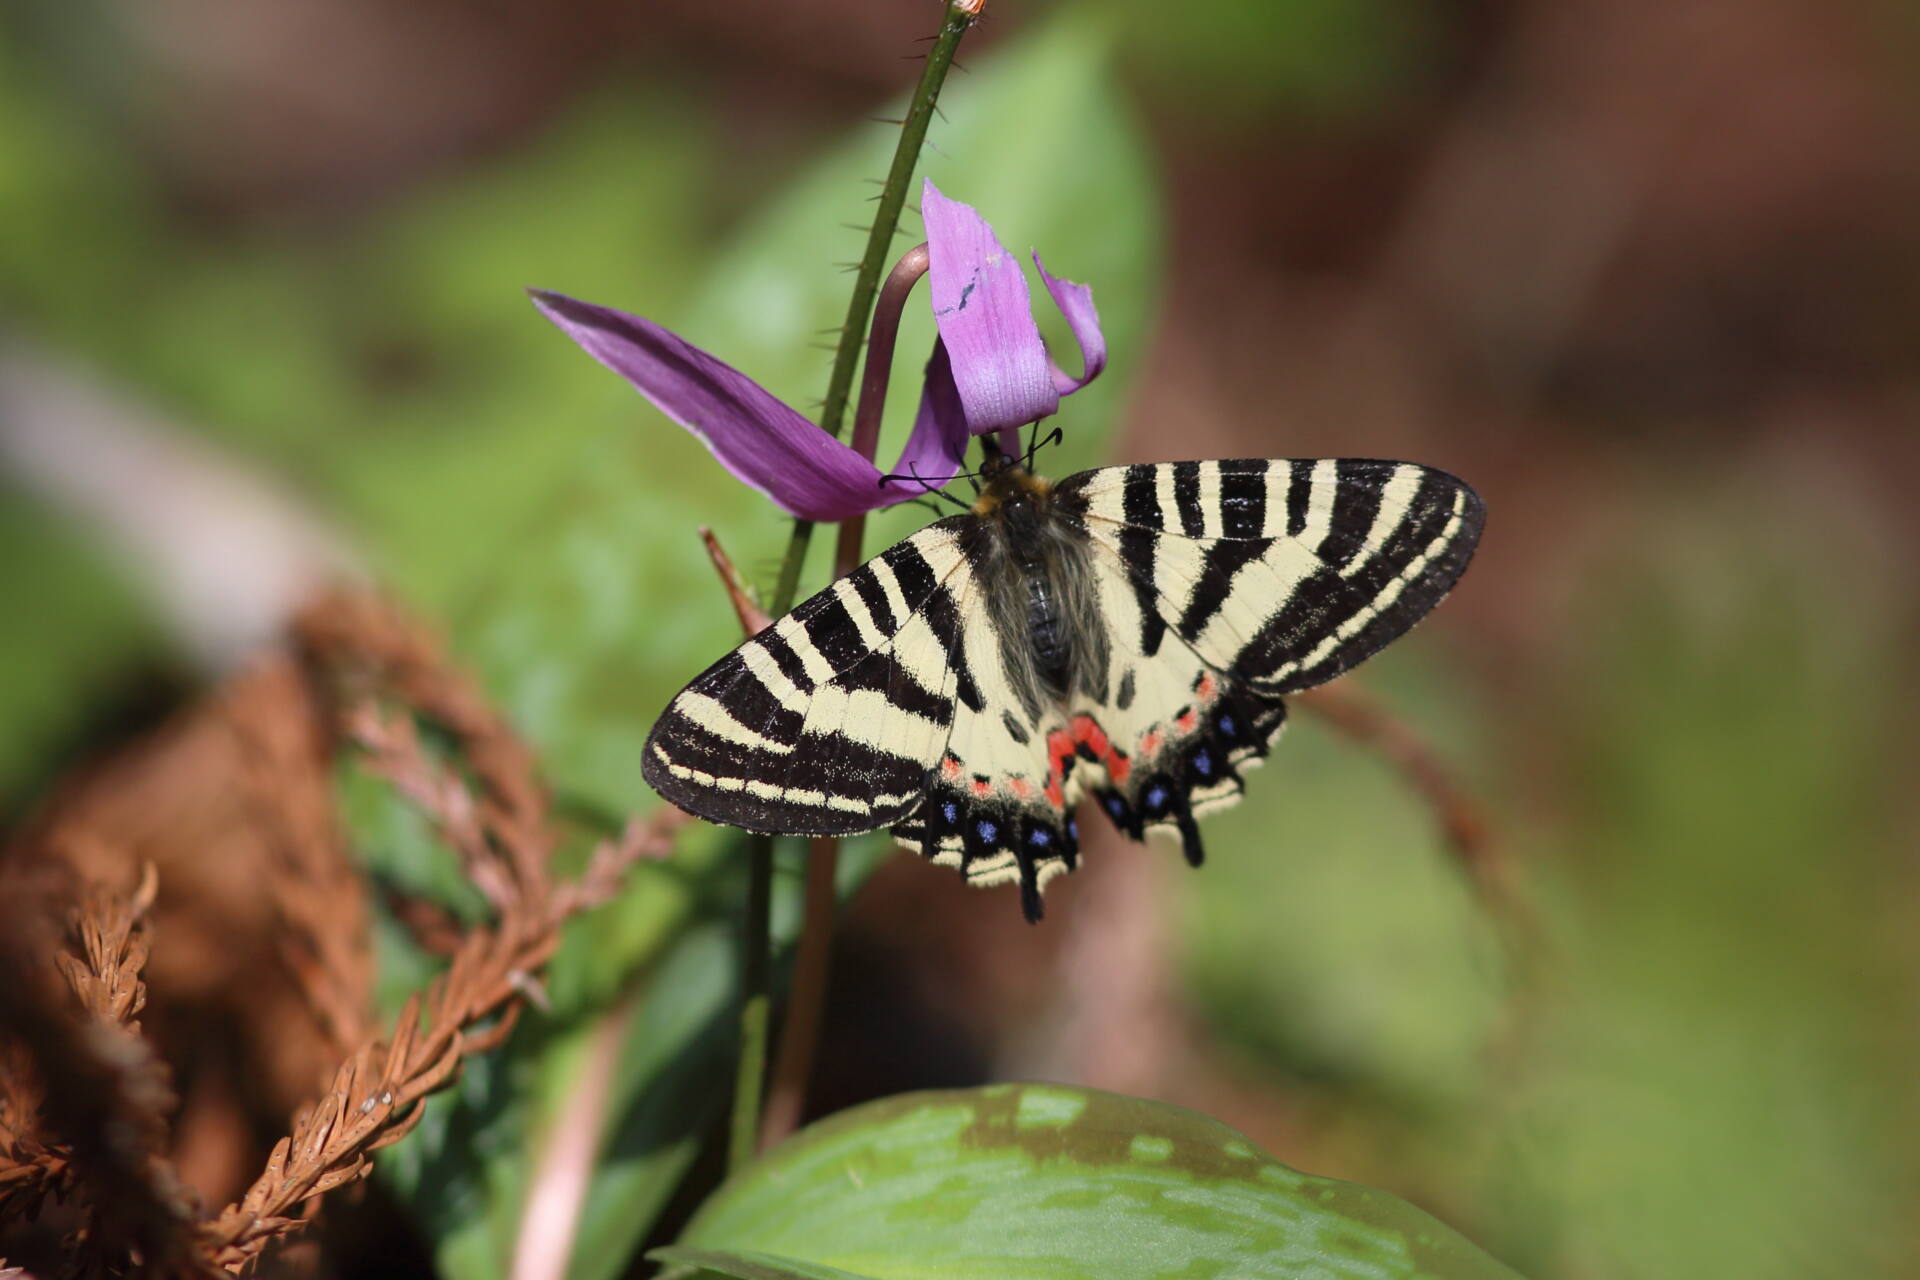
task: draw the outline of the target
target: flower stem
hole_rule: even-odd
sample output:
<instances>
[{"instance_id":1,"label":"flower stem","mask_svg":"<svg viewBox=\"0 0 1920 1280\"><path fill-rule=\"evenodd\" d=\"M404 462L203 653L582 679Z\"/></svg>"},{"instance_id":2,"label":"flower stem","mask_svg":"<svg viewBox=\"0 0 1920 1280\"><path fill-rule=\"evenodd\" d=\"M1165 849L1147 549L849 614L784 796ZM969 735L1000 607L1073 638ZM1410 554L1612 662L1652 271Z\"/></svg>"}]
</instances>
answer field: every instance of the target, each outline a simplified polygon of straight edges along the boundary
<instances>
[{"instance_id":1,"label":"flower stem","mask_svg":"<svg viewBox=\"0 0 1920 1280\"><path fill-rule=\"evenodd\" d=\"M803 918L789 998L760 1135L760 1148L768 1148L796 1127L804 1108L828 979L840 844L839 837L818 837L809 842ZM873 318L851 441L852 447L870 462L875 454L902 311L911 289L928 270L931 256L924 242L900 257L880 291ZM856 516L841 523L833 570L837 579L860 564L865 516Z\"/></svg>"},{"instance_id":2,"label":"flower stem","mask_svg":"<svg viewBox=\"0 0 1920 1280\"><path fill-rule=\"evenodd\" d=\"M741 1050L731 1117L727 1167L732 1173L750 1162L757 1150L762 1090L765 1077L770 1009L771 965L771 904L773 873L773 836L756 833L749 838L749 890L744 924L746 952L743 976L744 998L740 1014Z\"/></svg>"},{"instance_id":3,"label":"flower stem","mask_svg":"<svg viewBox=\"0 0 1920 1280\"><path fill-rule=\"evenodd\" d=\"M831 435L839 437L867 323L937 99L961 39L979 10L978 0L956 0L948 6L901 126L901 134L872 222L843 325L819 423ZM743 1003L741 1013L742 1048L730 1127L728 1170L743 1168L756 1151L767 1053L771 966L771 901L773 862L771 837L755 836L751 842ZM769 611L777 618L792 608L813 527L810 521L796 520Z\"/></svg>"},{"instance_id":4,"label":"flower stem","mask_svg":"<svg viewBox=\"0 0 1920 1280\"><path fill-rule=\"evenodd\" d=\"M875 211L841 332L819 423L829 434L839 437L860 354L860 337L867 323L938 96L961 39L979 8L972 0L949 4L939 32L928 51L922 77L914 92L901 127L901 135ZM772 611L777 617L792 607L813 527L811 521L796 521L774 595Z\"/></svg>"}]
</instances>

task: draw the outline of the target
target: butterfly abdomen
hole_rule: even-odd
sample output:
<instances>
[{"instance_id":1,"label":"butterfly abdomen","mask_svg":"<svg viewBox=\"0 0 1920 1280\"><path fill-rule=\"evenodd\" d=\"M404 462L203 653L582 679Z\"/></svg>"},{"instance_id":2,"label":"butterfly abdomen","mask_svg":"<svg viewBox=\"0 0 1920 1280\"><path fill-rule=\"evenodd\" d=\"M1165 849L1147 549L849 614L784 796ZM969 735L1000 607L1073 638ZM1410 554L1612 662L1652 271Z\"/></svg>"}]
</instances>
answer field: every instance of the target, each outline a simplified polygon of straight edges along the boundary
<instances>
[{"instance_id":1,"label":"butterfly abdomen","mask_svg":"<svg viewBox=\"0 0 1920 1280\"><path fill-rule=\"evenodd\" d=\"M1105 688L1107 649L1094 594L1086 535L1070 505L1057 503L1045 481L1013 469L991 487L981 527L986 560L999 562L982 566L985 580L998 585L988 596L1006 662L1031 717L1038 720L1047 708L1065 708L1077 689Z\"/></svg>"}]
</instances>

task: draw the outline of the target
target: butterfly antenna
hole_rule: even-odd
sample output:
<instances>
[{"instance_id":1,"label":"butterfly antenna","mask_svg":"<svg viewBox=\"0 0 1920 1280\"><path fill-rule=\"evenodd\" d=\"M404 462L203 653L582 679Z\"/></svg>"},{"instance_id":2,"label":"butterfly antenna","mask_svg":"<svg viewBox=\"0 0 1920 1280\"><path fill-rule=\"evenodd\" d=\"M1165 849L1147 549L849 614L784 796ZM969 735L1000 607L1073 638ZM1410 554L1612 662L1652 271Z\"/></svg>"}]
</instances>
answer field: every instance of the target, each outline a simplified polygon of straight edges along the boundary
<instances>
[{"instance_id":1,"label":"butterfly antenna","mask_svg":"<svg viewBox=\"0 0 1920 1280\"><path fill-rule=\"evenodd\" d=\"M953 503L963 511L971 510L969 505L945 492L943 488L917 472L917 463L909 463L909 473L882 475L880 483L896 480L910 480L921 485L929 497L935 499L942 499ZM933 509L939 510L936 504ZM924 501L919 498L914 501Z\"/></svg>"},{"instance_id":2,"label":"butterfly antenna","mask_svg":"<svg viewBox=\"0 0 1920 1280\"><path fill-rule=\"evenodd\" d=\"M1063 441L1063 429L1057 425L1042 439L1038 434L1038 422L1033 423L1033 428L1025 458L1024 465L1028 471L1033 470L1034 459L1040 449Z\"/></svg>"}]
</instances>

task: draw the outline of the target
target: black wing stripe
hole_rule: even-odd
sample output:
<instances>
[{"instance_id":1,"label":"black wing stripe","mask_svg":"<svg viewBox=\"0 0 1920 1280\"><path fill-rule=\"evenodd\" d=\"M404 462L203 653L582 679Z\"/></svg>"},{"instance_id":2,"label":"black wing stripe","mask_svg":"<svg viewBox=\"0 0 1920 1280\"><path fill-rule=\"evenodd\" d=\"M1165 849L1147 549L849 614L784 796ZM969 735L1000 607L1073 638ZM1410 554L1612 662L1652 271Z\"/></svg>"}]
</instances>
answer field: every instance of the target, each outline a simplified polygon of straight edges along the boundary
<instances>
[{"instance_id":1,"label":"black wing stripe","mask_svg":"<svg viewBox=\"0 0 1920 1280\"><path fill-rule=\"evenodd\" d=\"M1177 625L1180 636L1190 643L1198 639L1217 615L1233 590L1236 577L1244 567L1261 559L1272 547L1272 540L1222 539L1209 544L1203 552L1203 569L1192 589Z\"/></svg>"},{"instance_id":2,"label":"black wing stripe","mask_svg":"<svg viewBox=\"0 0 1920 1280\"><path fill-rule=\"evenodd\" d=\"M667 799L700 816L753 830L842 835L897 822L921 802L929 770L943 748L952 718L959 616L955 593L966 581L951 524L930 526L816 595L697 677L660 717L648 741L643 766L647 778Z\"/></svg>"},{"instance_id":3,"label":"black wing stripe","mask_svg":"<svg viewBox=\"0 0 1920 1280\"><path fill-rule=\"evenodd\" d=\"M1155 563L1156 531L1164 527L1164 515L1157 491L1156 466L1141 464L1126 468L1123 498L1125 525L1120 536L1120 555L1127 565L1136 596L1141 623L1140 647L1143 655L1150 658L1158 654L1166 629L1166 622L1156 607Z\"/></svg>"},{"instance_id":4,"label":"black wing stripe","mask_svg":"<svg viewBox=\"0 0 1920 1280\"><path fill-rule=\"evenodd\" d=\"M879 560L893 576L903 598L908 601L923 600L940 585L940 580L933 567L911 538L897 544L884 553Z\"/></svg>"},{"instance_id":5,"label":"black wing stripe","mask_svg":"<svg viewBox=\"0 0 1920 1280\"><path fill-rule=\"evenodd\" d=\"M921 615L926 618L932 633L944 648L946 664L957 674L956 691L961 701L972 711L984 711L986 703L966 660L960 615L952 596L944 586L936 585L921 609Z\"/></svg>"},{"instance_id":6,"label":"black wing stripe","mask_svg":"<svg viewBox=\"0 0 1920 1280\"><path fill-rule=\"evenodd\" d=\"M849 692L875 692L883 695L893 708L931 721L945 721L951 714L952 700L928 688L894 657L888 654L877 654L837 677L835 683Z\"/></svg>"},{"instance_id":7,"label":"black wing stripe","mask_svg":"<svg viewBox=\"0 0 1920 1280\"><path fill-rule=\"evenodd\" d=\"M763 652L774 662L780 671L793 686L803 694L810 693L815 689L816 683L809 674L800 655L788 641L773 628L769 628L742 646L742 650L753 649Z\"/></svg>"},{"instance_id":8,"label":"black wing stripe","mask_svg":"<svg viewBox=\"0 0 1920 1280\"><path fill-rule=\"evenodd\" d=\"M1312 492L1315 461L1310 459L1296 459L1289 463L1289 479L1286 497L1287 522L1285 532L1288 537L1297 537L1305 530L1308 517L1308 506Z\"/></svg>"},{"instance_id":9,"label":"black wing stripe","mask_svg":"<svg viewBox=\"0 0 1920 1280\"><path fill-rule=\"evenodd\" d=\"M1249 539L1266 537L1267 476L1272 464L1265 460L1227 460L1219 463L1221 520L1224 536L1233 539Z\"/></svg>"},{"instance_id":10,"label":"black wing stripe","mask_svg":"<svg viewBox=\"0 0 1920 1280\"><path fill-rule=\"evenodd\" d=\"M848 580L864 605L876 629L883 635L890 635L899 629L900 622L896 618L890 601L876 571L870 564L856 570L849 576Z\"/></svg>"},{"instance_id":11,"label":"black wing stripe","mask_svg":"<svg viewBox=\"0 0 1920 1280\"><path fill-rule=\"evenodd\" d=\"M833 594L818 609L811 612L804 623L806 637L834 671L842 671L856 664L870 648L844 602Z\"/></svg>"},{"instance_id":12,"label":"black wing stripe","mask_svg":"<svg viewBox=\"0 0 1920 1280\"><path fill-rule=\"evenodd\" d=\"M1172 466L1174 495L1182 533L1189 538L1197 538L1206 532L1207 524L1201 500L1201 462L1178 462Z\"/></svg>"},{"instance_id":13,"label":"black wing stripe","mask_svg":"<svg viewBox=\"0 0 1920 1280\"><path fill-rule=\"evenodd\" d=\"M1445 506L1407 514L1394 538L1373 554L1353 581L1327 569L1317 570L1302 581L1235 664L1246 674L1283 692L1319 684L1346 671L1409 628L1449 591L1471 557L1484 516L1477 498L1463 487L1454 486Z\"/></svg>"},{"instance_id":14,"label":"black wing stripe","mask_svg":"<svg viewBox=\"0 0 1920 1280\"><path fill-rule=\"evenodd\" d=\"M1365 604L1346 612L1333 636L1321 638L1313 648L1294 656L1295 669L1283 672L1280 691L1309 687L1340 675L1407 630L1444 597L1464 571L1476 545L1485 515L1479 501L1469 490L1455 488L1441 502L1413 508L1389 543L1367 563L1365 581L1346 580L1342 585Z\"/></svg>"},{"instance_id":15,"label":"black wing stripe","mask_svg":"<svg viewBox=\"0 0 1920 1280\"><path fill-rule=\"evenodd\" d=\"M1124 519L1127 524L1145 529L1158 531L1164 527L1165 517L1158 494L1157 481L1158 468L1150 464L1136 464L1125 469L1123 500Z\"/></svg>"},{"instance_id":16,"label":"black wing stripe","mask_svg":"<svg viewBox=\"0 0 1920 1280\"><path fill-rule=\"evenodd\" d=\"M689 688L691 692L707 694L723 704L733 720L763 737L780 742L790 742L801 732L805 718L800 712L785 705L768 685L749 668L740 651L735 650Z\"/></svg>"},{"instance_id":17,"label":"black wing stripe","mask_svg":"<svg viewBox=\"0 0 1920 1280\"><path fill-rule=\"evenodd\" d=\"M1345 566L1365 543L1332 536L1356 530L1364 540L1380 512L1383 490L1391 472L1365 462L1342 460L1337 464L1329 535L1317 550L1324 562Z\"/></svg>"}]
</instances>

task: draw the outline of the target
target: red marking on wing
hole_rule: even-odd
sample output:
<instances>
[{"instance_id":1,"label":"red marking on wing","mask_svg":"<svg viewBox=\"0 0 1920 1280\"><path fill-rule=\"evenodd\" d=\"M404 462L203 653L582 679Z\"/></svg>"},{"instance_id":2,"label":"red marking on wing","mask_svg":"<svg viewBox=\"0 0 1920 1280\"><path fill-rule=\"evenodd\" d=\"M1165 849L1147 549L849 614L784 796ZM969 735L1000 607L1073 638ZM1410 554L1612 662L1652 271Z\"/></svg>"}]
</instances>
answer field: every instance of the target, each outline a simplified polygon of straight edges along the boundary
<instances>
[{"instance_id":1,"label":"red marking on wing","mask_svg":"<svg viewBox=\"0 0 1920 1280\"><path fill-rule=\"evenodd\" d=\"M1131 763L1126 755L1115 748L1105 732L1091 716L1082 714L1074 717L1069 726L1074 742L1087 748L1102 765L1116 784L1124 782L1130 771Z\"/></svg>"},{"instance_id":2,"label":"red marking on wing","mask_svg":"<svg viewBox=\"0 0 1920 1280\"><path fill-rule=\"evenodd\" d=\"M1217 682L1211 672L1203 672L1195 687L1196 695L1203 701L1212 699L1217 691Z\"/></svg>"},{"instance_id":3,"label":"red marking on wing","mask_svg":"<svg viewBox=\"0 0 1920 1280\"><path fill-rule=\"evenodd\" d=\"M975 779L970 786L976 796L985 797L991 794L992 788L991 783L985 780Z\"/></svg>"},{"instance_id":4,"label":"red marking on wing","mask_svg":"<svg viewBox=\"0 0 1920 1280\"><path fill-rule=\"evenodd\" d=\"M949 755L943 761L941 767L943 777L949 780L957 778L961 771L960 761Z\"/></svg>"}]
</instances>

